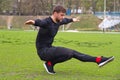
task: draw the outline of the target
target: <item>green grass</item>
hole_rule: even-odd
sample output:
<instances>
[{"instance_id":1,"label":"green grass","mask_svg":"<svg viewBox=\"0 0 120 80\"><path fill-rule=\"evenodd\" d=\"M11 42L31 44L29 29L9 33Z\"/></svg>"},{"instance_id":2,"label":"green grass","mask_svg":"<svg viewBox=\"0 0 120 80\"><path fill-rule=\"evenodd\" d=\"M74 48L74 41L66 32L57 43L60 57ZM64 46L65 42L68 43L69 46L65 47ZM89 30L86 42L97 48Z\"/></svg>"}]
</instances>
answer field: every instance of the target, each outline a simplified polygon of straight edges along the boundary
<instances>
[{"instance_id":1,"label":"green grass","mask_svg":"<svg viewBox=\"0 0 120 80\"><path fill-rule=\"evenodd\" d=\"M35 45L35 40L37 33L38 32L32 31L33 32L27 31L0 31L0 80L120 80L120 55L120 34L114 34L90 33L73 33L59 32L57 36L55 37L54 46L61 46L69 48L94 56L101 56L99 55L108 56L115 56L115 60L107 65L101 68L98 68L97 64L94 63L82 62L75 59L72 59L63 63L57 64L55 67L55 71L58 73L54 75L49 75L45 70L43 66L43 62L41 61L37 55Z\"/></svg>"}]
</instances>

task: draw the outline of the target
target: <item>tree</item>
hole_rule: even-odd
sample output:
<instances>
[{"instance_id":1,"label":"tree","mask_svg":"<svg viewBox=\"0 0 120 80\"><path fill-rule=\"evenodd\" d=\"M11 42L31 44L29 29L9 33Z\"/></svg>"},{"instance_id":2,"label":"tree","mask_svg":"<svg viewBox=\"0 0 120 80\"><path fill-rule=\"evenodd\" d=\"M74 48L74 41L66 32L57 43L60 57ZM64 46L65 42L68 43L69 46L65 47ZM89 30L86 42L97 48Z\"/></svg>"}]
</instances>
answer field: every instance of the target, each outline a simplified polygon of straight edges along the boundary
<instances>
[{"instance_id":1,"label":"tree","mask_svg":"<svg viewBox=\"0 0 120 80\"><path fill-rule=\"evenodd\" d=\"M11 11L12 7L12 5L11 7L12 1L10 0L0 0L0 11L1 13L5 12L5 13L9 11Z\"/></svg>"},{"instance_id":2,"label":"tree","mask_svg":"<svg viewBox=\"0 0 120 80\"><path fill-rule=\"evenodd\" d=\"M96 5L98 1L99 0L92 0L92 7L93 11L92 9L93 13L95 13L96 9Z\"/></svg>"},{"instance_id":3,"label":"tree","mask_svg":"<svg viewBox=\"0 0 120 80\"><path fill-rule=\"evenodd\" d=\"M25 1L21 3L21 11L23 14L30 15L38 15L43 14L41 15L48 14L51 9L50 10L51 7L50 0L44 0L46 1L40 0L31 0L27 1L29 0L23 0ZM32 3L31 4L31 2L32 2Z\"/></svg>"},{"instance_id":4,"label":"tree","mask_svg":"<svg viewBox=\"0 0 120 80\"><path fill-rule=\"evenodd\" d=\"M4 13L9 13L13 12L14 14L25 15L39 15L43 14L41 15L51 14L54 6L60 4L58 5L63 5L66 9L69 8L73 10L73 9L77 9L76 10L80 7L82 8L84 12L86 12L91 9L92 9L93 13L95 13L95 11L104 11L104 0L0 0L0 13L6 12ZM113 11L117 10L115 11L120 11L120 0L107 0L107 10Z\"/></svg>"}]
</instances>

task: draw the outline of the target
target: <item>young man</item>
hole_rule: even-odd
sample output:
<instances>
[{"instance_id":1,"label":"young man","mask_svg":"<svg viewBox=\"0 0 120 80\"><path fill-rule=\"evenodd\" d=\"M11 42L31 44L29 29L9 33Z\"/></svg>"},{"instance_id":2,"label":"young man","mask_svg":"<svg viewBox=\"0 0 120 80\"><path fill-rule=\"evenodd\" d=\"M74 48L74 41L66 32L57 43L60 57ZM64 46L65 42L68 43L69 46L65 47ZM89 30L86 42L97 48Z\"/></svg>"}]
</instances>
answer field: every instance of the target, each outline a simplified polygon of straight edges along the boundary
<instances>
[{"instance_id":1,"label":"young man","mask_svg":"<svg viewBox=\"0 0 120 80\"><path fill-rule=\"evenodd\" d=\"M70 19L66 18L64 18L66 12L65 8L64 8L61 6L56 6L53 11L53 13L51 17L48 17L42 20L38 19L34 20L29 20L25 22L25 24L32 25L40 27L40 29L37 36L36 41L36 46L38 55L40 58L40 59L45 61L44 66L46 70L49 74L55 74L54 68L55 64L62 62L63 62L72 58L75 58L81 61L86 62L93 62L97 63L99 67L100 67L106 64L114 59L113 55L112 57L104 57L98 56L100 57L95 57L85 54L78 52L74 50L62 47L56 47L52 46L52 44L54 40L54 38L58 31L60 25L67 24L67 23L79 21L77 18Z\"/></svg>"}]
</instances>

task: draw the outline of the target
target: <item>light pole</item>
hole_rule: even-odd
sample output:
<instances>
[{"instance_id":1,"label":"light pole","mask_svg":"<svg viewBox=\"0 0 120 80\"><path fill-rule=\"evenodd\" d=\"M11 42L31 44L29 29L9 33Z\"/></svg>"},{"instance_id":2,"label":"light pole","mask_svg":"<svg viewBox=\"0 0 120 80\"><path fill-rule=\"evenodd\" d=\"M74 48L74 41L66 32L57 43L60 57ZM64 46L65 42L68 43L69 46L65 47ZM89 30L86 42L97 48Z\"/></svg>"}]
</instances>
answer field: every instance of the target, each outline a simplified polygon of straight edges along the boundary
<instances>
[{"instance_id":1,"label":"light pole","mask_svg":"<svg viewBox=\"0 0 120 80\"><path fill-rule=\"evenodd\" d=\"M106 0L104 0L104 20L106 17Z\"/></svg>"},{"instance_id":2,"label":"light pole","mask_svg":"<svg viewBox=\"0 0 120 80\"><path fill-rule=\"evenodd\" d=\"M104 20L106 17L106 0L104 0ZM103 28L103 32L105 32L105 28ZM105 27L105 23L104 21L104 25Z\"/></svg>"},{"instance_id":3,"label":"light pole","mask_svg":"<svg viewBox=\"0 0 120 80\"><path fill-rule=\"evenodd\" d=\"M18 15L21 15L21 0L18 0Z\"/></svg>"},{"instance_id":4,"label":"light pole","mask_svg":"<svg viewBox=\"0 0 120 80\"><path fill-rule=\"evenodd\" d=\"M62 0L63 3L62 4L65 8L65 5L64 0Z\"/></svg>"},{"instance_id":5,"label":"light pole","mask_svg":"<svg viewBox=\"0 0 120 80\"><path fill-rule=\"evenodd\" d=\"M116 5L115 0L114 1L114 13L116 10Z\"/></svg>"}]
</instances>

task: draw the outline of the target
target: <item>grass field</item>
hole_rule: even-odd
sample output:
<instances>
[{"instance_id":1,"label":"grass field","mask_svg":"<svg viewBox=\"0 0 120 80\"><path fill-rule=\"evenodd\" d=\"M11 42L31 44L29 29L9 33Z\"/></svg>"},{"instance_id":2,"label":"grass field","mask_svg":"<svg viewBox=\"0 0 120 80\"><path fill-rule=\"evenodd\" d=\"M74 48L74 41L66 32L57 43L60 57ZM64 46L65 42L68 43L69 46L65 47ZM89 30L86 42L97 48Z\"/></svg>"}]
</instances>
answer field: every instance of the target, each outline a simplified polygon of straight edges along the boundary
<instances>
[{"instance_id":1,"label":"grass field","mask_svg":"<svg viewBox=\"0 0 120 80\"><path fill-rule=\"evenodd\" d=\"M82 62L75 59L72 59L63 63L57 64L55 67L55 71L58 73L54 75L49 75L45 70L43 66L43 62L41 61L37 55L35 47L35 40L37 33L36 31L2 31L1 29L0 34L0 80L120 80L120 34L108 33L110 34L104 33L75 33L61 32L60 31L56 37L53 45L56 46L61 46L77 50L78 51L94 56L98 56L102 55L107 56L115 56L115 60L107 65L101 68L98 67L97 64L93 63Z\"/></svg>"}]
</instances>

